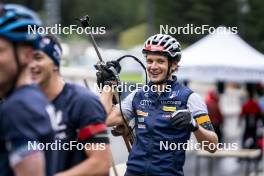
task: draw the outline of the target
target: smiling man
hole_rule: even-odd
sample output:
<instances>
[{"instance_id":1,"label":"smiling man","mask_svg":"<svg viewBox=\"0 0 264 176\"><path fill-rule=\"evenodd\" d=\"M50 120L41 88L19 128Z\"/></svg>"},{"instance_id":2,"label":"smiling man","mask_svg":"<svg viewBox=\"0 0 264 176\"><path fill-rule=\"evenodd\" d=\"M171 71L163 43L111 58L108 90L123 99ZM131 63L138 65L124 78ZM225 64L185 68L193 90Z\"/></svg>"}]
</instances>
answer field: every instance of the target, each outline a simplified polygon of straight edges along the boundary
<instances>
[{"instance_id":1,"label":"smiling man","mask_svg":"<svg viewBox=\"0 0 264 176\"><path fill-rule=\"evenodd\" d=\"M185 151L182 149L171 150L161 149L161 143L168 142L172 144L187 143L192 131L199 143L205 142L209 145L217 145L218 139L210 122L206 106L201 97L188 88L180 84L177 80L176 76L171 75L178 69L178 64L181 57L181 50L180 45L175 38L168 35L158 34L147 39L143 48L143 54L145 55L147 64L146 67L150 81L148 86L154 86L155 89L150 89L147 91L140 89L133 92L122 102L122 110L128 121L129 120L135 119L135 127L136 139L128 158L126 176L134 176L145 175L158 176L162 175L171 176L184 176L183 167L185 160ZM101 100L108 114L107 123L110 126L118 125L124 123L120 111L119 106L112 106L113 92L103 89L101 96ZM210 152L216 152L215 148L212 149L205 146L204 148ZM111 80L104 80L97 80L104 85ZM166 87L171 87L168 92ZM104 77L111 78L111 75ZM99 79L104 76L98 76Z\"/></svg>"},{"instance_id":2,"label":"smiling man","mask_svg":"<svg viewBox=\"0 0 264 176\"><path fill-rule=\"evenodd\" d=\"M0 4L0 134L0 176L14 176L12 175L24 176L34 175L35 176L53 176L52 162L53 158L52 151L29 147L29 143L35 143L43 145L54 142L54 132L51 123L52 116L46 110L52 108L47 99L36 85L32 81L29 68L29 65L33 58L33 52L36 47L40 37L39 35L29 35L27 29L28 25L40 26L41 22L35 12L21 5L10 4L6 4L2 6ZM2 102L1 98L5 98Z\"/></svg>"},{"instance_id":3,"label":"smiling man","mask_svg":"<svg viewBox=\"0 0 264 176\"><path fill-rule=\"evenodd\" d=\"M56 123L57 123L56 136L58 141L61 141L61 145L65 146L68 148L57 149L57 160L53 163L56 167L57 176L69 176L108 175L110 164L110 155L109 142L105 123L106 115L104 108L97 97L91 92L83 87L73 84L65 82L61 76L59 69L62 51L60 44L55 36L48 35L43 37L39 47L40 48L37 52L36 50L34 59L30 66L33 80L40 85L42 90L55 107L57 116ZM78 149L76 145L84 146L86 147Z\"/></svg>"}]
</instances>

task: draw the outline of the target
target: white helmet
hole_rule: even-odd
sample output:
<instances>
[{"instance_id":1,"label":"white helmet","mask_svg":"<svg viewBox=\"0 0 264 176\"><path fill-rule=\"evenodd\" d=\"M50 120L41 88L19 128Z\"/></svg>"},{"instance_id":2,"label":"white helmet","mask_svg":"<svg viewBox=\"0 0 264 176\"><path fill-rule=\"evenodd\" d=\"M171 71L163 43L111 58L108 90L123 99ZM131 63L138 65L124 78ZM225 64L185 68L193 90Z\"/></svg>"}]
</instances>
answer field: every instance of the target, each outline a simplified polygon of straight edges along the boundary
<instances>
[{"instance_id":1,"label":"white helmet","mask_svg":"<svg viewBox=\"0 0 264 176\"><path fill-rule=\"evenodd\" d=\"M181 48L179 42L173 37L169 35L163 34L157 34L148 38L145 43L142 52L143 54L147 54L151 53L156 54L160 54L164 55L173 60L180 61L181 55Z\"/></svg>"}]
</instances>

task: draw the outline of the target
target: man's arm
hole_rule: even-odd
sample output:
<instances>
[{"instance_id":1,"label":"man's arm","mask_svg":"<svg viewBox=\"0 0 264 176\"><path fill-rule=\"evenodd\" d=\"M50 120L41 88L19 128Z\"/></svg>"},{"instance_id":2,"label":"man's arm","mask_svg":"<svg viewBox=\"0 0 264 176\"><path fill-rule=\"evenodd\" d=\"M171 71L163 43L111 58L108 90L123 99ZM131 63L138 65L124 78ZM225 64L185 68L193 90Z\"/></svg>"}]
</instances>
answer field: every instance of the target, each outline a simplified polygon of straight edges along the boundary
<instances>
[{"instance_id":1,"label":"man's arm","mask_svg":"<svg viewBox=\"0 0 264 176\"><path fill-rule=\"evenodd\" d=\"M33 99L37 97L31 97L34 102L38 102L37 106L32 106L27 102L23 101L24 100L13 101L12 104L7 104L4 108L2 112L5 118L2 122L1 127L3 131L3 135L6 139L6 149L8 153L9 164L15 175L22 176L34 175L39 176L49 175L46 168L50 168L46 165L47 163L47 158L45 158L45 151L38 148L38 143L43 141L40 141L41 137L45 138L46 141L49 135L50 142L53 142L53 131L50 124L50 120L45 111L45 106L42 106L48 103L44 101ZM32 147L36 145L33 143L37 144L36 148ZM30 145L30 143L34 145Z\"/></svg>"},{"instance_id":2,"label":"man's arm","mask_svg":"<svg viewBox=\"0 0 264 176\"><path fill-rule=\"evenodd\" d=\"M85 159L69 169L63 172L57 173L57 176L77 176L108 175L110 167L111 160L110 156L109 140L107 132L107 126L105 125L105 121L107 116L104 108L98 97L91 93L87 94L84 93L79 99L78 104L76 104L76 117L80 118L74 118L76 124L79 131L77 135L78 142L85 146L84 151L86 155Z\"/></svg>"},{"instance_id":3,"label":"man's arm","mask_svg":"<svg viewBox=\"0 0 264 176\"><path fill-rule=\"evenodd\" d=\"M217 149L216 147L218 143L218 138L215 132L207 129L200 125L199 126L198 130L194 132L194 134L198 142L198 143L203 144L205 144L205 146L203 146L205 150L211 153L214 153ZM213 143L214 147L215 148L209 148L208 145L212 145Z\"/></svg>"},{"instance_id":4,"label":"man's arm","mask_svg":"<svg viewBox=\"0 0 264 176\"><path fill-rule=\"evenodd\" d=\"M56 176L96 176L98 175L102 176L106 176L109 174L110 164L111 158L109 145L104 143L93 143L93 145L97 146L95 145L101 146L102 150L85 150L85 152L87 157L88 158L77 165L68 170L67 171L56 174Z\"/></svg>"},{"instance_id":5,"label":"man's arm","mask_svg":"<svg viewBox=\"0 0 264 176\"><path fill-rule=\"evenodd\" d=\"M114 94L112 90L111 86L105 85L100 95L100 100L106 111L106 112L108 116L111 112L113 107L113 103L112 102ZM108 90L110 91L105 91Z\"/></svg>"},{"instance_id":6,"label":"man's arm","mask_svg":"<svg viewBox=\"0 0 264 176\"><path fill-rule=\"evenodd\" d=\"M212 149L211 149L206 146L211 145L212 145L216 146L218 143L218 138L215 132L211 123L210 118L208 115L208 113L206 105L202 99L198 94L194 93L190 95L187 105L189 110L192 112L192 117L195 117L195 119L199 126L198 130L195 131L194 134L199 144L206 144L204 147L205 150L209 152L214 153L217 149L216 147Z\"/></svg>"},{"instance_id":7,"label":"man's arm","mask_svg":"<svg viewBox=\"0 0 264 176\"><path fill-rule=\"evenodd\" d=\"M107 118L106 121L106 125L109 126L115 126L123 124L124 122L119 108L115 106L113 106L110 113Z\"/></svg>"},{"instance_id":8,"label":"man's arm","mask_svg":"<svg viewBox=\"0 0 264 176\"><path fill-rule=\"evenodd\" d=\"M101 103L102 103L105 109L107 114L106 125L109 126L114 126L119 125L123 123L123 120L121 114L120 109L113 105L112 100L114 95L112 91L105 91L103 90L100 96ZM105 86L108 86L106 90L111 90L111 87L107 85Z\"/></svg>"},{"instance_id":9,"label":"man's arm","mask_svg":"<svg viewBox=\"0 0 264 176\"><path fill-rule=\"evenodd\" d=\"M195 134L197 141L202 145L202 149L204 149L212 153L216 151L216 146L218 142L218 139L214 131L213 127L211 123L208 115L200 115L199 117L193 118L192 114L189 110L185 109L176 111L172 114L171 123L175 128L180 128L178 129L186 128L188 129ZM211 148L207 146L211 146L214 145L214 148Z\"/></svg>"},{"instance_id":10,"label":"man's arm","mask_svg":"<svg viewBox=\"0 0 264 176\"><path fill-rule=\"evenodd\" d=\"M112 100L113 96L113 92L111 91L105 91L103 90L100 96L101 103L102 103L108 115L106 121L107 126L114 126L119 125L124 123L123 120L119 106L120 105L113 105ZM132 101L137 91L138 90L135 90L126 97L122 102L122 105L121 103L123 113L127 119L132 118L133 118ZM109 88L105 89L106 90L110 90L110 86Z\"/></svg>"},{"instance_id":11,"label":"man's arm","mask_svg":"<svg viewBox=\"0 0 264 176\"><path fill-rule=\"evenodd\" d=\"M25 176L32 175L41 176L45 176L45 160L44 155L41 151L37 151L39 152L36 152L27 156L22 160L20 162L13 166L13 170L16 176Z\"/></svg>"}]
</instances>

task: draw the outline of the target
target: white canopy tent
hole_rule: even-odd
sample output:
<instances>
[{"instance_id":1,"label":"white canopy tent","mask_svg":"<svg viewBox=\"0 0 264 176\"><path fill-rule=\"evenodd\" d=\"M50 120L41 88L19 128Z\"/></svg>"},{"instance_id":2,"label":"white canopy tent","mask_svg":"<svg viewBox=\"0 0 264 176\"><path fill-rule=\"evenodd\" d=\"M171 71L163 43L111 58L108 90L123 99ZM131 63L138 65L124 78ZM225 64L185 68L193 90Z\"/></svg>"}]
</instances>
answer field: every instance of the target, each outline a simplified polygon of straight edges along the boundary
<instances>
[{"instance_id":1,"label":"white canopy tent","mask_svg":"<svg viewBox=\"0 0 264 176\"><path fill-rule=\"evenodd\" d=\"M211 82L219 80L225 81L248 82L257 82L261 81L264 82L264 55L259 52L253 48L249 45L237 35L230 32L225 28L225 30L220 30L222 31L217 33L208 35L184 50L183 51L179 72L177 74L180 79L184 79L196 81L202 81Z\"/></svg>"}]
</instances>

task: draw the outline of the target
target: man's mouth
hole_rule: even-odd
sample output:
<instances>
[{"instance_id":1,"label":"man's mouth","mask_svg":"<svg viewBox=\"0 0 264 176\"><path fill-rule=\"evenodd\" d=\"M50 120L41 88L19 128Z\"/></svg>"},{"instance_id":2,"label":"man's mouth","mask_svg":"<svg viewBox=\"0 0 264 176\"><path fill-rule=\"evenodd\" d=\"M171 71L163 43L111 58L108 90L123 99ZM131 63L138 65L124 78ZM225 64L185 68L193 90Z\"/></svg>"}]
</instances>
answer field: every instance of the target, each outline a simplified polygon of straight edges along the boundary
<instances>
[{"instance_id":1,"label":"man's mouth","mask_svg":"<svg viewBox=\"0 0 264 176\"><path fill-rule=\"evenodd\" d=\"M34 71L36 70L32 71L31 72L32 78L35 79L42 73L39 71Z\"/></svg>"},{"instance_id":2,"label":"man's mouth","mask_svg":"<svg viewBox=\"0 0 264 176\"><path fill-rule=\"evenodd\" d=\"M156 77L160 75L162 73L158 72L154 72L153 74L153 72L149 74L151 74L151 76Z\"/></svg>"}]
</instances>

